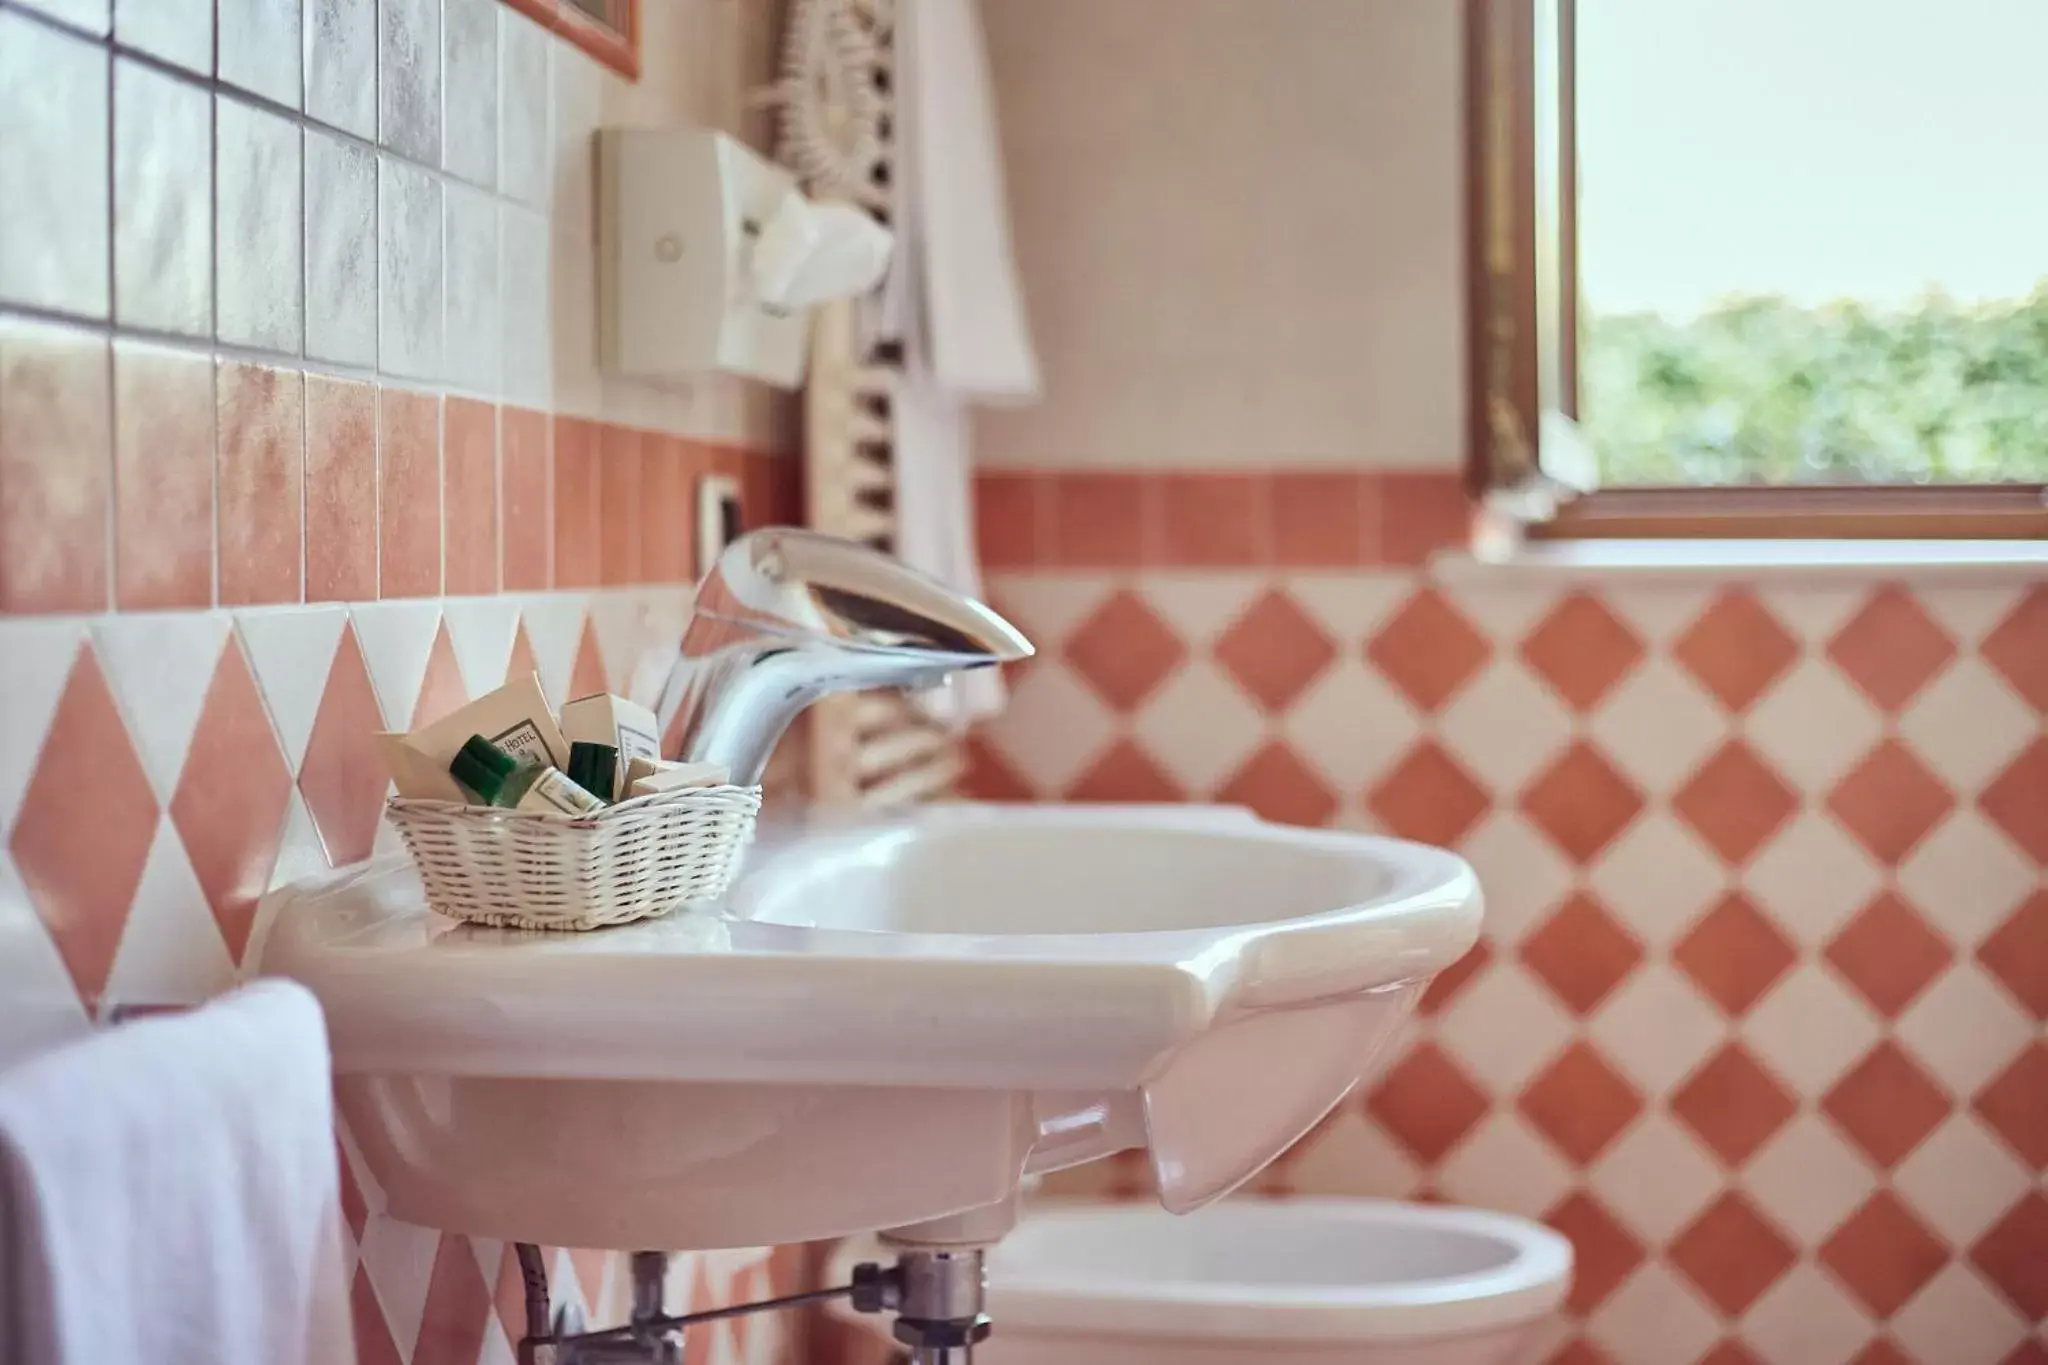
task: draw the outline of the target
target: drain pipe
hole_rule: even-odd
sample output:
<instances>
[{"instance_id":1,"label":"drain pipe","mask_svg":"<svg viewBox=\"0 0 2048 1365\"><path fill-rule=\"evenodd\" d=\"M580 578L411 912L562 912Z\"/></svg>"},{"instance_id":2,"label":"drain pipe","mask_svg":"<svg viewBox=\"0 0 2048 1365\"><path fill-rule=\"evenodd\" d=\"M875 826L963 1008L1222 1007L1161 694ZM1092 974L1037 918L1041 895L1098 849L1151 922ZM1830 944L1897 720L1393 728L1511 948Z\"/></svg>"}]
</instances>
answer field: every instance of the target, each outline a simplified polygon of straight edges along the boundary
<instances>
[{"instance_id":1,"label":"drain pipe","mask_svg":"<svg viewBox=\"0 0 2048 1365\"><path fill-rule=\"evenodd\" d=\"M898 1252L895 1281L897 1319L893 1329L895 1338L907 1348L912 1365L972 1365L974 1346L988 1337L993 1326L986 1310L985 1251L1015 1227L1018 1203L1014 1193L1003 1202L944 1218L884 1232L881 1241Z\"/></svg>"}]
</instances>

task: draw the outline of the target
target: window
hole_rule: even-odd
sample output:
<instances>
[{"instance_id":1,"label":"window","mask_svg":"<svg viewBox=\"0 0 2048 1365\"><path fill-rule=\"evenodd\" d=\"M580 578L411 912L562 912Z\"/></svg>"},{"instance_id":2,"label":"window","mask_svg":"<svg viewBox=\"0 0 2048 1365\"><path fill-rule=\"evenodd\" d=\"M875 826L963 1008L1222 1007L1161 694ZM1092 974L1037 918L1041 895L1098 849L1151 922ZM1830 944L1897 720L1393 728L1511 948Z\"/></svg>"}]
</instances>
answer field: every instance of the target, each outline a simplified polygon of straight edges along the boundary
<instances>
[{"instance_id":1,"label":"window","mask_svg":"<svg viewBox=\"0 0 2048 1365\"><path fill-rule=\"evenodd\" d=\"M1470 0L1473 444L1492 507L1549 535L2043 536L2048 524L2048 179L2033 170L2048 94L2034 67L2048 42L2048 6L2033 0Z\"/></svg>"}]
</instances>

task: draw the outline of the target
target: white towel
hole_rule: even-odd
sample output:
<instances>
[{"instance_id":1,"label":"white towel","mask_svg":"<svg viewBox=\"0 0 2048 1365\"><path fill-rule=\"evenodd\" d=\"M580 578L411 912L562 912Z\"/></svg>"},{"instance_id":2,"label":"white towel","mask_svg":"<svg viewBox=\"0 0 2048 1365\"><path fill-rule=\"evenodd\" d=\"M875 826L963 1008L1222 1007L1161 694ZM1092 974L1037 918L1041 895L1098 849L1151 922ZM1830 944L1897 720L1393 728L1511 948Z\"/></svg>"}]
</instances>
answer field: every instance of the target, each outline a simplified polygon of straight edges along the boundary
<instances>
[{"instance_id":1,"label":"white towel","mask_svg":"<svg viewBox=\"0 0 2048 1365\"><path fill-rule=\"evenodd\" d=\"M21 1365L347 1365L354 1356L343 1264L329 1057L323 1019L312 995L294 984L265 981L190 1013L128 1022L0 1072L0 1361Z\"/></svg>"},{"instance_id":2,"label":"white towel","mask_svg":"<svg viewBox=\"0 0 2048 1365\"><path fill-rule=\"evenodd\" d=\"M1016 403L1036 397L1040 382L1010 238L990 73L976 0L899 0L896 32L897 250L884 294L880 331L904 344L905 374L894 397L898 527L895 549L903 559L971 597L983 595L973 528L971 441L967 407L978 402ZM982 670L922 699L934 717L960 725L1000 710L1003 693L996 670Z\"/></svg>"}]
</instances>

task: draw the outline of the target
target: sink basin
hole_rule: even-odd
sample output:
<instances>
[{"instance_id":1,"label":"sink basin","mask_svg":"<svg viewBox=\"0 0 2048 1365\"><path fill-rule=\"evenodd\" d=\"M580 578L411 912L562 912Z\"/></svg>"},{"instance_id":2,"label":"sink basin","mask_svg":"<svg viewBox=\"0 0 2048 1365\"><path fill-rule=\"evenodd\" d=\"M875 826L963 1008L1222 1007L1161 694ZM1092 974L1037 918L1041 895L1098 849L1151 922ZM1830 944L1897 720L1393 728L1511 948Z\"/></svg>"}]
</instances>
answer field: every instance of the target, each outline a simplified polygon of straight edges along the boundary
<instances>
[{"instance_id":1,"label":"sink basin","mask_svg":"<svg viewBox=\"0 0 2048 1365\"><path fill-rule=\"evenodd\" d=\"M690 1249L794 1242L912 1224L1004 1203L1023 1176L1145 1147L1167 1208L1186 1212L1230 1192L1310 1127L1356 1083L1430 977L1468 949L1477 934L1481 898L1469 867L1445 851L1381 838L1266 824L1241 811L1187 807L954 806L763 848L725 902L599 933L564 935L460 925L428 912L409 864L385 860L279 890L259 970L300 979L328 1010L342 1116L395 1217L474 1235L579 1247Z\"/></svg>"}]
</instances>

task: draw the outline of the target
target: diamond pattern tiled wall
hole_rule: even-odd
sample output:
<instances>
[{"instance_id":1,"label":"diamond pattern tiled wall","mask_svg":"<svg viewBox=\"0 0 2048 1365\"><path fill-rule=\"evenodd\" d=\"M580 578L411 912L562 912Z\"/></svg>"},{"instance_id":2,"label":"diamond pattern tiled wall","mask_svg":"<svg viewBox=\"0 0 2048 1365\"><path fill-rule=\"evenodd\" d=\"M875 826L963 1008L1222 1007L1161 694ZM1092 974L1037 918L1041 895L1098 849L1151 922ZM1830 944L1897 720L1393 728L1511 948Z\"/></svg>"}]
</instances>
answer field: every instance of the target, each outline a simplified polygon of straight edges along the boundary
<instances>
[{"instance_id":1,"label":"diamond pattern tiled wall","mask_svg":"<svg viewBox=\"0 0 2048 1365\"><path fill-rule=\"evenodd\" d=\"M736 125L752 76L686 54L685 35L736 61L767 46L726 41L754 11L704 0L645 6L648 78L630 90L578 51L494 0L0 0L0 1059L85 1027L105 1004L194 1002L232 983L244 961L265 889L389 846L371 730L419 723L521 671L538 669L553 697L624 683L643 645L673 645L695 571L695 489L706 474L738 479L751 523L797 516L787 400L711 375L684 388L607 380L597 373L589 134L615 99L632 102L639 120ZM509 1365L522 1327L506 1249L391 1221L343 1139L355 1318L365 1365ZM702 1305L794 1286L798 1262L762 1251L678 1258L671 1302ZM557 1291L611 1322L624 1316L623 1262L598 1251L553 1254ZM690 1360L751 1365L788 1354L784 1322L697 1332Z\"/></svg>"},{"instance_id":2,"label":"diamond pattern tiled wall","mask_svg":"<svg viewBox=\"0 0 2048 1365\"><path fill-rule=\"evenodd\" d=\"M643 649L673 647L689 604L687 590L674 588L219 611L0 619L0 870L0 1056L81 1030L108 1005L197 1002L233 984L256 925L257 902L267 888L396 846L381 816L388 780L368 741L373 731L427 722L517 672L537 672L553 698L624 685ZM430 1365L509 1365L521 1318L509 1249L390 1220L342 1135L360 1359ZM677 1258L672 1301L701 1305L794 1288L800 1263L762 1251ZM624 1313L623 1259L578 1250L554 1257L557 1290L608 1322ZM767 1361L782 1349L779 1325L699 1331L693 1361Z\"/></svg>"},{"instance_id":3,"label":"diamond pattern tiled wall","mask_svg":"<svg viewBox=\"0 0 2048 1365\"><path fill-rule=\"evenodd\" d=\"M2048 1356L2048 879L2048 587L1824 581L1563 584L1498 575L1441 581L1352 547L1314 567L1184 568L1167 555L1079 570L1012 561L990 590L1042 649L1016 677L1011 709L976 737L977 789L1006 798L1241 801L1277 819L1391 832L1459 848L1478 868L1490 903L1482 945L1431 990L1404 1050L1259 1181L1260 1190L1424 1196L1543 1217L1577 1244L1580 1272L1553 1359L1574 1364L2019 1365ZM1138 1169L1126 1161L1068 1173L1067 1189L1133 1193Z\"/></svg>"}]
</instances>

